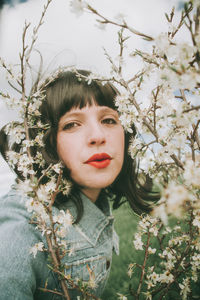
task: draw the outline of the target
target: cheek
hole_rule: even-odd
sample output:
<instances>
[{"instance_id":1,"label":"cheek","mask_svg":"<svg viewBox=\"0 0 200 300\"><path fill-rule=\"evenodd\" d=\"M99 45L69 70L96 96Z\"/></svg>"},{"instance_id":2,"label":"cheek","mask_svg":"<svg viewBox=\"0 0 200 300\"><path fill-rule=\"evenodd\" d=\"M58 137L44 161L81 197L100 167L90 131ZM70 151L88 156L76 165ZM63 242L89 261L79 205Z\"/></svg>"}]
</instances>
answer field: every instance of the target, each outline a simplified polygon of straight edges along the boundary
<instances>
[{"instance_id":1,"label":"cheek","mask_svg":"<svg viewBox=\"0 0 200 300\"><path fill-rule=\"evenodd\" d=\"M77 139L70 136L69 138L67 137L61 133L57 135L57 152L60 159L68 169L72 171L78 168L79 166L80 156L80 152L81 146L79 145L77 145Z\"/></svg>"},{"instance_id":2,"label":"cheek","mask_svg":"<svg viewBox=\"0 0 200 300\"><path fill-rule=\"evenodd\" d=\"M61 158L63 150L62 147L63 143L62 142L62 137L58 132L57 137L57 141L56 139L57 144L56 144L58 156Z\"/></svg>"},{"instance_id":3,"label":"cheek","mask_svg":"<svg viewBox=\"0 0 200 300\"><path fill-rule=\"evenodd\" d=\"M62 134L58 134L57 137L57 152L60 159L66 164L66 161L67 163L69 159L70 161L70 150L71 148L67 140L66 141L66 137L65 139Z\"/></svg>"},{"instance_id":4,"label":"cheek","mask_svg":"<svg viewBox=\"0 0 200 300\"><path fill-rule=\"evenodd\" d=\"M125 136L123 128L120 132L119 131L117 142L118 140L118 145L116 146L119 150L119 157L123 164L124 156L125 140Z\"/></svg>"}]
</instances>

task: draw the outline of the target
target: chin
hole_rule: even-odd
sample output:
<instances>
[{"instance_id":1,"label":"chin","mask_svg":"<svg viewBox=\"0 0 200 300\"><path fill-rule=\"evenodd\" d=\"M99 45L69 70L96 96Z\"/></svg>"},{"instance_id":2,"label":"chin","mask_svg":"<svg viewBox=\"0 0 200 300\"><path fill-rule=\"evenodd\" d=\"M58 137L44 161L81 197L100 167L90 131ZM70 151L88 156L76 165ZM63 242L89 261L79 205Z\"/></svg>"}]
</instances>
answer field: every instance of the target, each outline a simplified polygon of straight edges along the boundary
<instances>
[{"instance_id":1,"label":"chin","mask_svg":"<svg viewBox=\"0 0 200 300\"><path fill-rule=\"evenodd\" d=\"M105 173L100 176L99 175L90 177L91 176L89 176L83 180L82 178L73 178L75 182L79 185L83 187L86 187L90 189L101 189L105 188L109 186L114 182L118 175L118 172L114 177L112 173L112 176L106 176Z\"/></svg>"},{"instance_id":2,"label":"chin","mask_svg":"<svg viewBox=\"0 0 200 300\"><path fill-rule=\"evenodd\" d=\"M116 179L104 182L98 182L98 184L97 184L91 185L93 184L89 185L92 187L90 188L101 189L106 188L111 185L114 181Z\"/></svg>"}]
</instances>

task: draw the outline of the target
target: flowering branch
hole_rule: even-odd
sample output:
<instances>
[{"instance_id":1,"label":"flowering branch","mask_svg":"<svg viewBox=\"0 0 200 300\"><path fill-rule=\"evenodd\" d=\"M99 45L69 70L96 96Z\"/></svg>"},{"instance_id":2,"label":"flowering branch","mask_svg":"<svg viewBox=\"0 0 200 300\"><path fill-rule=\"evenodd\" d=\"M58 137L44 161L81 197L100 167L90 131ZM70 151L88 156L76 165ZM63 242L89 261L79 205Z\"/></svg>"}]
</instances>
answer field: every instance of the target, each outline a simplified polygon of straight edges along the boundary
<instances>
[{"instance_id":1,"label":"flowering branch","mask_svg":"<svg viewBox=\"0 0 200 300\"><path fill-rule=\"evenodd\" d=\"M58 274L60 273L60 269L61 263L58 251L57 245L54 246L56 249L57 250L55 254L55 252L54 247L53 249L52 242L50 237L46 232L45 235L47 242L48 246L48 250L52 258L54 266L54 272ZM60 279L60 281L64 295L67 300L70 300L70 298L68 290L65 279ZM53 229L52 233L54 237L54 241L55 239L55 233Z\"/></svg>"},{"instance_id":2,"label":"flowering branch","mask_svg":"<svg viewBox=\"0 0 200 300\"><path fill-rule=\"evenodd\" d=\"M48 8L52 1L53 0L47 0L46 6L45 4L44 7L38 24L33 30L33 35L31 44L26 54L26 62L28 62L35 43L37 39L38 32L43 23L44 18L46 14Z\"/></svg>"},{"instance_id":3,"label":"flowering branch","mask_svg":"<svg viewBox=\"0 0 200 300\"><path fill-rule=\"evenodd\" d=\"M136 300L140 299L139 298L139 294L140 295L143 282L145 273L145 270L147 262L148 257L148 253L150 242L150 237L151 235L149 231L147 233L147 241L145 247L145 252L143 265L141 267L142 271L141 269L141 274L140 278L139 283L135 297L136 297Z\"/></svg>"},{"instance_id":4,"label":"flowering branch","mask_svg":"<svg viewBox=\"0 0 200 300\"><path fill-rule=\"evenodd\" d=\"M150 175L155 183L160 187L161 197L152 214L158 217L157 221L152 219L148 216L144 216L139 223L139 228L135 236L134 243L136 250L143 251L143 262L130 263L128 271L130 278L134 272L134 268L139 268L141 272L136 289L130 288L130 295L137 299L141 299L143 295L150 300L154 298L161 299L171 295L175 299L178 295L185 299L195 297L195 284L198 285L200 265L199 253L200 208L199 201L200 179L200 159L199 152L200 148L199 129L200 119L198 102L200 90L200 57L199 53L200 41L200 7L198 1L193 0L186 2L177 24L175 24L175 7L170 13L165 15L169 28L168 32L162 33L156 37L149 37L132 29L123 19L119 23L102 15L94 8L89 6L84 2L85 8L99 18L97 22L103 25L108 24L124 29L118 33L119 55L116 61L105 49L105 54L110 64L112 76L108 80L120 85L121 95L116 96L116 106L119 112L120 120L126 131L132 133L133 124L139 131L139 135L130 141L129 152L132 158L136 157L140 160L141 170ZM146 38L147 42L151 41L153 50L145 51L129 49L124 36L126 29L130 33L129 40L136 35ZM133 71L135 59L140 59L143 64L142 68L129 78L125 78L126 70L125 51L131 54ZM176 221L176 225L167 228L167 224L172 216L184 221ZM183 28L188 32L188 38L183 37L181 41L176 38ZM156 260L151 263L151 254L155 254ZM127 299L126 296L118 293L120 299ZM151 243L155 245L154 249L150 248ZM131 60L128 65L131 67Z\"/></svg>"},{"instance_id":5,"label":"flowering branch","mask_svg":"<svg viewBox=\"0 0 200 300\"><path fill-rule=\"evenodd\" d=\"M82 289L76 284L75 284L73 280L69 279L66 275L61 272L53 270L56 272L67 281L69 282L69 283L72 287L73 288L83 293ZM92 294L87 291L84 291L84 295L87 297L91 297L91 298L96 300L100 300L101 299Z\"/></svg>"}]
</instances>

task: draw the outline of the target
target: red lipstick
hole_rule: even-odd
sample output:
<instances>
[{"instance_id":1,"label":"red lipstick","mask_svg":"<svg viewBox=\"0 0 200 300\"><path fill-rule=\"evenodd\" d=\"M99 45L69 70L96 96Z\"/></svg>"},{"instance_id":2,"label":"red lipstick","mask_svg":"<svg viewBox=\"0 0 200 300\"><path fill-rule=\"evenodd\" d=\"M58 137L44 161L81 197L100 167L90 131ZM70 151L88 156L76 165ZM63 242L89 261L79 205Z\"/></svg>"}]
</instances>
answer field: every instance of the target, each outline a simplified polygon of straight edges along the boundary
<instances>
[{"instance_id":1,"label":"red lipstick","mask_svg":"<svg viewBox=\"0 0 200 300\"><path fill-rule=\"evenodd\" d=\"M86 162L88 164L89 164L94 167L99 169L104 168L105 168L109 165L111 161L111 157L106 153L98 153L100 154L95 154L90 157Z\"/></svg>"}]
</instances>

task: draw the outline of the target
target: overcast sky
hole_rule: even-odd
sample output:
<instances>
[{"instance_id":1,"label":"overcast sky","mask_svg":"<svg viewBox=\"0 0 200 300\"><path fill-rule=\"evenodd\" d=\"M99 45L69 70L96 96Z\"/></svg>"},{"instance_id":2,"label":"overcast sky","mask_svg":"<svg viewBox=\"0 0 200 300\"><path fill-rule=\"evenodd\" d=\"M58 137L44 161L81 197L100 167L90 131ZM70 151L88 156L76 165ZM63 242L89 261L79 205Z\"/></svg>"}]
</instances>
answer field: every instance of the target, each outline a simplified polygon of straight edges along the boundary
<instances>
[{"instance_id":1,"label":"overcast sky","mask_svg":"<svg viewBox=\"0 0 200 300\"><path fill-rule=\"evenodd\" d=\"M40 29L39 36L36 46L41 52L44 58L46 73L60 65L75 65L80 68L89 69L98 73L107 74L109 70L108 64L104 55L103 46L114 57L118 55L117 34L117 29L108 24L105 31L99 29L93 15L86 13L79 17L72 13L69 6L69 0L53 0L45 17L45 22ZM155 36L167 28L164 13L169 12L173 4L177 6L180 1L176 0L91 0L92 6L107 17L112 18L116 17L119 13L123 13L131 26L137 30L153 36ZM31 23L29 34L30 41L32 27L37 24L41 14L42 8L46 2L45 0L29 0L28 2L18 4L12 7L5 5L0 14L0 56L4 58L8 63L19 64L19 53L21 49L21 38L25 20ZM0 158L0 195L4 194L8 189L13 180L13 176L6 164ZM0 127L15 117L15 113L8 111L5 107L2 100L0 98ZM135 36L131 38L130 42L133 49L143 48L146 44L141 38ZM2 71L0 73L0 88L5 87L5 77ZM37 63L35 54L32 61L33 65ZM132 66L127 66L127 72L132 71Z\"/></svg>"}]
</instances>

